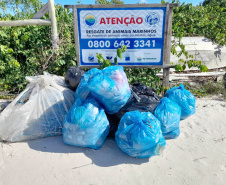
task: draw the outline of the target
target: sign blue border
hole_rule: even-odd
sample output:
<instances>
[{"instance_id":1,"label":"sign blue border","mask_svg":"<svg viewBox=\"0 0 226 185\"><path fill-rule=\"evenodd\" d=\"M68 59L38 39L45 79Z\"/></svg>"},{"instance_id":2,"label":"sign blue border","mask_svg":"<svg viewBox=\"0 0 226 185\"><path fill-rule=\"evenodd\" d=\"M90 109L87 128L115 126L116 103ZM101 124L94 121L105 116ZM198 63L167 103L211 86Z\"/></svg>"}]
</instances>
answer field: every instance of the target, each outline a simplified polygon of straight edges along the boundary
<instances>
[{"instance_id":1,"label":"sign blue border","mask_svg":"<svg viewBox=\"0 0 226 185\"><path fill-rule=\"evenodd\" d=\"M118 65L129 66L135 66L137 65L142 66L159 65L159 66L163 65L163 56L164 40L165 20L166 11L166 7L141 7L133 8L130 7L126 8L77 8L78 25L79 43L80 62L80 66L99 66L99 64L97 63L84 63L82 60L82 49L87 49L87 42L91 40L96 41L103 41L108 40L111 42L118 40L120 43L120 40L128 40L132 41L132 43L136 40L156 40L156 46L154 49L161 49L161 57L160 62L154 62L146 63L142 62L122 63L119 62ZM94 38L90 38L82 39L81 36L80 14L80 11L82 11L83 10L146 10L144 11L151 10L163 10L163 21L162 38L116 38L111 38L103 39L105 38L100 39ZM152 49L154 48L142 47L136 47L136 49L148 49ZM107 48L103 47L101 48L95 48L98 49L116 49L114 48L109 47ZM129 49L135 49L130 47Z\"/></svg>"}]
</instances>

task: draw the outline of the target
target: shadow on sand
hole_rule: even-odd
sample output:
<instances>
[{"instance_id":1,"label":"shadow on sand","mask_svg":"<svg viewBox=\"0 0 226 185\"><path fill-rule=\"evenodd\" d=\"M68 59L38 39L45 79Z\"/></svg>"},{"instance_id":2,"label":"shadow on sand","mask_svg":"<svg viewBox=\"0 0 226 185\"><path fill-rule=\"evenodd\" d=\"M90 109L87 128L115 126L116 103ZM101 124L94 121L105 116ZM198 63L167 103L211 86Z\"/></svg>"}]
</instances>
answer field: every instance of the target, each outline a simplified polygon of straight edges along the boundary
<instances>
[{"instance_id":1,"label":"shadow on sand","mask_svg":"<svg viewBox=\"0 0 226 185\"><path fill-rule=\"evenodd\" d=\"M77 147L64 144L61 136L57 136L59 137L52 137L41 139L29 141L28 142L29 147L32 149L43 152L56 153L83 153L89 158L92 160L92 163L98 166L105 167L113 166L121 164L133 164L140 165L140 164L148 162L149 160L148 158L142 159L134 158L129 156L121 151L118 147L114 139L108 138L103 146L100 150L95 150L87 148Z\"/></svg>"}]
</instances>

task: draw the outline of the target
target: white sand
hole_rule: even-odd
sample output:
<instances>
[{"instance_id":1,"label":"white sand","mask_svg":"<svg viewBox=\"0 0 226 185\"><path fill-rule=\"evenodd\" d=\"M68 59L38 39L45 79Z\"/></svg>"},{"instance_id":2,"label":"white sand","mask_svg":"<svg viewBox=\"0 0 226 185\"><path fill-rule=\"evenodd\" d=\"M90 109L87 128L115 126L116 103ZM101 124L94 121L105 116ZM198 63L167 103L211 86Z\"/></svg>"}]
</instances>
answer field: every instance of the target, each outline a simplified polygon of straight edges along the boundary
<instances>
[{"instance_id":1,"label":"white sand","mask_svg":"<svg viewBox=\"0 0 226 185\"><path fill-rule=\"evenodd\" d=\"M149 159L138 159L130 157L120 151L116 144L113 140L107 140L103 147L97 151L85 148L81 148L65 145L60 137L41 139L27 142L10 144L6 143L1 143L0 154L0 185L56 185L97 184L109 185L113 184L122 185L129 184L156 185L184 185L226 185L226 101L204 99L197 99L197 113L193 116L181 122L181 134L177 140L168 140L166 147L162 156L153 157Z\"/></svg>"}]
</instances>

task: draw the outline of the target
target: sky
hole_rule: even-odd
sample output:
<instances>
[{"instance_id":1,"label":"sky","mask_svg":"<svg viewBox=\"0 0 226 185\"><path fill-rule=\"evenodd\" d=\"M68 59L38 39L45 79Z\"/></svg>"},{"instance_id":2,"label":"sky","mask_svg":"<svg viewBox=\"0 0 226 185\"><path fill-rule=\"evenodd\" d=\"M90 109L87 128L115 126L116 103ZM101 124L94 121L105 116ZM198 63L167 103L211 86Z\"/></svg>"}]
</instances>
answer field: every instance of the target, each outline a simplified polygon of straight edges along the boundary
<instances>
[{"instance_id":1,"label":"sky","mask_svg":"<svg viewBox=\"0 0 226 185\"><path fill-rule=\"evenodd\" d=\"M95 4L95 0L54 0L55 4L60 4L64 6L65 5L76 5L78 1L81 1L83 5L84 4ZM123 0L124 4L137 4L138 2L141 3L161 3L161 0ZM190 3L194 4L192 5L194 6L198 5L201 2L205 0L180 0L181 3L185 2L185 4ZM10 10L7 10L8 13L13 14L14 14L14 12ZM46 3L49 1L47 0L41 0L42 2ZM169 0L164 0L167 1Z\"/></svg>"},{"instance_id":2,"label":"sky","mask_svg":"<svg viewBox=\"0 0 226 185\"><path fill-rule=\"evenodd\" d=\"M126 4L135 4L139 2L140 3L161 3L161 0L124 0L122 1ZM64 5L73 5L78 3L75 3L79 0L54 0L55 4L59 4L57 3ZM184 2L187 4L187 3L191 3L195 6L199 4L202 0L180 0L181 3ZM81 0L82 4L95 4L95 0ZM42 0L45 4L48 0ZM164 0L166 1L168 0Z\"/></svg>"}]
</instances>

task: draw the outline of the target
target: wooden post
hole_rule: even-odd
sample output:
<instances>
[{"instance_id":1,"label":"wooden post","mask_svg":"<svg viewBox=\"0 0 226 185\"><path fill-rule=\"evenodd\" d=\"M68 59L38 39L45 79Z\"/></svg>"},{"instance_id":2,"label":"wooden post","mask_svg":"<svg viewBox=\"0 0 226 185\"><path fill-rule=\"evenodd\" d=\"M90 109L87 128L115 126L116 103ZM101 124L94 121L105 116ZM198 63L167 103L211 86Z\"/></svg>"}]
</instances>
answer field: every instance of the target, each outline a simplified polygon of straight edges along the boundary
<instances>
[{"instance_id":1,"label":"wooden post","mask_svg":"<svg viewBox=\"0 0 226 185\"><path fill-rule=\"evenodd\" d=\"M166 11L165 29L164 47L163 62L164 66L163 67L163 87L169 87L169 76L170 68L169 68L166 66L170 64L170 60L171 44L172 26L172 19L173 7L169 7L169 5L167 2Z\"/></svg>"},{"instance_id":2,"label":"wooden post","mask_svg":"<svg viewBox=\"0 0 226 185\"><path fill-rule=\"evenodd\" d=\"M74 30L75 46L76 52L76 56L78 60L77 61L77 66L80 67L80 55L79 46L78 32L78 28L77 24L78 20L77 14L77 10L74 4L73 9L73 18Z\"/></svg>"},{"instance_id":3,"label":"wooden post","mask_svg":"<svg viewBox=\"0 0 226 185\"><path fill-rule=\"evenodd\" d=\"M58 38L57 27L57 23L55 13L55 9L54 0L48 0L49 13L51 21L51 37L53 49L57 49L59 48L58 43L59 39Z\"/></svg>"}]
</instances>

